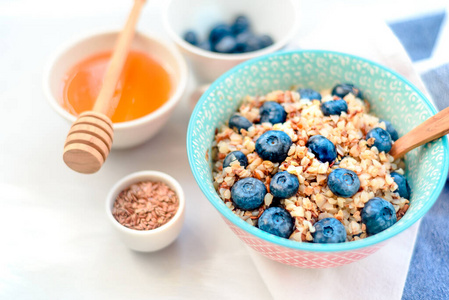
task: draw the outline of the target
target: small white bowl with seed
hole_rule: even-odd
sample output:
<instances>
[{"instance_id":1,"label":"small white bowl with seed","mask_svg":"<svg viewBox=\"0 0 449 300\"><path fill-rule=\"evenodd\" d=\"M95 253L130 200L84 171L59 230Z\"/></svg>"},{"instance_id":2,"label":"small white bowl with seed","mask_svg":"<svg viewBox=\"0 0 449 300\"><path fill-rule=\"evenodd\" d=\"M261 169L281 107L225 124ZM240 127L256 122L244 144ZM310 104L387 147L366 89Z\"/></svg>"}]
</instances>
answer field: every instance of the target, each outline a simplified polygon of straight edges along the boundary
<instances>
[{"instance_id":1,"label":"small white bowl with seed","mask_svg":"<svg viewBox=\"0 0 449 300\"><path fill-rule=\"evenodd\" d=\"M168 246L176 239L180 232L183 224L185 207L185 199L183 190L179 183L172 177L164 173L156 171L140 171L128 175L117 182L112 188L108 194L106 204L106 210L107 216L120 239L132 250L143 252L151 252L159 250Z\"/></svg>"}]
</instances>

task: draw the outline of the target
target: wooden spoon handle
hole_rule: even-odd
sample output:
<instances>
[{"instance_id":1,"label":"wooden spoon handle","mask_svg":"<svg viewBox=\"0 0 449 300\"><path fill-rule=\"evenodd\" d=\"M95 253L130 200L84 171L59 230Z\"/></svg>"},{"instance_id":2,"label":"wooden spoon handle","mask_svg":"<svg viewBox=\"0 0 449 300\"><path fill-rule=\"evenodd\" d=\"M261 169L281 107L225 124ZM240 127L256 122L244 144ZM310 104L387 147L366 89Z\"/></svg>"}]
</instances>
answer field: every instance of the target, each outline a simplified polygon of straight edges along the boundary
<instances>
[{"instance_id":1,"label":"wooden spoon handle","mask_svg":"<svg viewBox=\"0 0 449 300\"><path fill-rule=\"evenodd\" d=\"M431 141L441 137L449 133L449 107L431 117L400 138L394 143L392 148L389 153L396 159L402 157L408 152L417 147Z\"/></svg>"},{"instance_id":2,"label":"wooden spoon handle","mask_svg":"<svg viewBox=\"0 0 449 300\"><path fill-rule=\"evenodd\" d=\"M114 95L117 83L127 58L127 54L129 51L134 34L137 21L141 10L147 0L135 0L134 4L124 28L119 35L103 81L101 89L94 105L93 110L104 114L111 117L118 104L118 96L115 100L113 96Z\"/></svg>"}]
</instances>

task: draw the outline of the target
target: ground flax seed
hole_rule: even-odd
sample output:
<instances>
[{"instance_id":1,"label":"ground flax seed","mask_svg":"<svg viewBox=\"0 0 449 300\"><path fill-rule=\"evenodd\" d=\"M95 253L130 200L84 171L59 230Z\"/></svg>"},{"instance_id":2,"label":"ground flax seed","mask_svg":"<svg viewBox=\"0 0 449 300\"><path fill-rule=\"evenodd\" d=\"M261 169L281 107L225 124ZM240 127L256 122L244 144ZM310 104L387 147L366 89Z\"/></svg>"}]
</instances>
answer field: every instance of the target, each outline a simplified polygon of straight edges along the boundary
<instances>
[{"instance_id":1,"label":"ground flax seed","mask_svg":"<svg viewBox=\"0 0 449 300\"><path fill-rule=\"evenodd\" d=\"M121 224L129 228L137 230L150 230L158 228L168 222L177 212L179 205L179 200L175 192L168 187L165 183L160 182L144 181L132 185L121 192L117 197L114 203L112 213L116 220Z\"/></svg>"}]
</instances>

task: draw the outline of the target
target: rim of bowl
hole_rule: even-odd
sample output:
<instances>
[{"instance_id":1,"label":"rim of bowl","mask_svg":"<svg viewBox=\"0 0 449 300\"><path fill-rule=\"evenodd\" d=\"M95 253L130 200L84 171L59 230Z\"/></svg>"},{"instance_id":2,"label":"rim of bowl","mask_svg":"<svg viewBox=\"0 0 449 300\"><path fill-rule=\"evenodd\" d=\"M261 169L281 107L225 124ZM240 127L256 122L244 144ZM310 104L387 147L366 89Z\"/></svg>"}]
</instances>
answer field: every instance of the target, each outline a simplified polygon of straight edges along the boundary
<instances>
[{"instance_id":1,"label":"rim of bowl","mask_svg":"<svg viewBox=\"0 0 449 300\"><path fill-rule=\"evenodd\" d=\"M245 60L249 59L270 53L279 49L287 44L292 38L299 29L300 22L299 21L299 14L296 5L293 0L288 0L294 9L295 16L293 25L285 36L271 45L262 49L246 53L236 54L217 53L215 52L204 50L198 47L194 46L187 42L178 35L172 28L170 23L168 19L168 11L173 0L169 0L166 6L164 13L163 21L166 29L169 35L175 43L191 52L201 56L213 59L228 61L239 60Z\"/></svg>"},{"instance_id":2,"label":"rim of bowl","mask_svg":"<svg viewBox=\"0 0 449 300\"><path fill-rule=\"evenodd\" d=\"M170 98L160 107L154 111L142 117L125 122L113 123L113 129L118 130L133 127L148 122L157 118L164 114L171 109L180 101L187 86L188 74L187 64L181 53L174 47L156 35L145 33L136 29L135 34L147 39L151 40L159 44L169 52L171 53L180 69L179 74L179 81L176 85ZM59 102L53 95L50 86L50 77L54 66L61 56L70 49L76 45L88 39L111 34L118 34L121 29L99 29L101 30L91 31L79 35L62 44L55 52L51 54L49 59L44 68L43 85L44 93L48 103L61 116L72 123L76 121L77 117L73 115L64 109Z\"/></svg>"},{"instance_id":3,"label":"rim of bowl","mask_svg":"<svg viewBox=\"0 0 449 300\"><path fill-rule=\"evenodd\" d=\"M145 170L132 173L122 178L114 184L108 193L106 200L106 211L108 219L110 220L114 227L128 234L137 235L152 235L160 233L168 229L182 218L183 213L185 209L185 196L182 188L178 181L168 174L158 171ZM124 189L130 186L131 184L146 180L157 181L161 179L162 182L170 182L169 187L175 192L178 197L179 202L179 206L175 214L167 223L155 229L147 230L137 230L129 228L119 223L114 217L112 213L112 207L118 194ZM125 187L121 186L125 185Z\"/></svg>"},{"instance_id":4,"label":"rim of bowl","mask_svg":"<svg viewBox=\"0 0 449 300\"><path fill-rule=\"evenodd\" d=\"M286 239L267 233L247 223L234 214L230 209L223 205L219 205L218 201L222 201L217 194L210 193L201 180L194 166L194 159L192 151L192 133L195 122L193 121L199 110L202 103L206 101L208 95L228 77L240 69L269 57L299 53L326 53L337 55L344 56L366 62L392 74L405 83L415 92L419 95L425 105L433 114L437 113L436 108L418 88L407 79L401 75L385 66L367 59L351 54L341 52L324 50L291 50L273 53L252 59L236 66L226 72L217 79L211 85L201 97L191 115L188 127L187 136L187 151L190 167L196 181L203 193L209 201L220 213L224 217L239 228L254 236L277 245L292 249L313 252L338 252L351 251L376 245L389 239L397 235L410 227L423 217L436 201L442 190L446 181L446 177L442 176L433 191L424 205L413 217L400 227L395 227L395 230L383 231L375 235L360 240L341 243L331 243L327 244L299 242ZM444 151L443 174L447 174L449 170L449 153L448 138L445 136L441 139Z\"/></svg>"}]
</instances>

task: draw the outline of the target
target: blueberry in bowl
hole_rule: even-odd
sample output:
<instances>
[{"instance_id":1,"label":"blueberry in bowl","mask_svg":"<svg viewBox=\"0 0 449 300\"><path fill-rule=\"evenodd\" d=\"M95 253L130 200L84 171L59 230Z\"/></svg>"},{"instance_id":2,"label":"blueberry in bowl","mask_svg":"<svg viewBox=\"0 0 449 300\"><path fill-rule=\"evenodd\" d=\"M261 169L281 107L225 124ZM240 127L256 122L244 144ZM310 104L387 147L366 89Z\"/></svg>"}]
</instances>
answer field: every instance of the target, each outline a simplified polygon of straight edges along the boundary
<instances>
[{"instance_id":1,"label":"blueberry in bowl","mask_svg":"<svg viewBox=\"0 0 449 300\"><path fill-rule=\"evenodd\" d=\"M411 189L408 183L406 178L402 175L396 172L389 173L393 179L398 186L398 189L393 192L400 194L399 195L404 198L409 199L411 194Z\"/></svg>"},{"instance_id":2,"label":"blueberry in bowl","mask_svg":"<svg viewBox=\"0 0 449 300\"><path fill-rule=\"evenodd\" d=\"M349 83L345 83L341 84L337 84L332 90L332 95L336 96L340 98L343 98L350 93L351 93L356 97L361 98L363 97L361 92L360 89L353 84Z\"/></svg>"},{"instance_id":3,"label":"blueberry in bowl","mask_svg":"<svg viewBox=\"0 0 449 300\"><path fill-rule=\"evenodd\" d=\"M250 34L247 38L243 47L243 53L246 53L256 51L262 49L261 41L260 41L259 37L255 36L254 34Z\"/></svg>"},{"instance_id":4,"label":"blueberry in bowl","mask_svg":"<svg viewBox=\"0 0 449 300\"><path fill-rule=\"evenodd\" d=\"M236 17L232 25L231 26L232 33L235 35L237 35L243 32L249 32L250 28L250 22L249 18L245 15L240 15Z\"/></svg>"},{"instance_id":5,"label":"blueberry in bowl","mask_svg":"<svg viewBox=\"0 0 449 300\"><path fill-rule=\"evenodd\" d=\"M270 192L274 197L283 198L288 198L295 195L297 193L299 186L299 181L297 176L291 174L285 171L274 174L270 182Z\"/></svg>"},{"instance_id":6,"label":"blueberry in bowl","mask_svg":"<svg viewBox=\"0 0 449 300\"><path fill-rule=\"evenodd\" d=\"M225 168L231 165L232 162L238 161L239 165L243 167L244 169L248 165L248 161L246 155L242 152L237 150L230 153L226 156L223 162L223 168Z\"/></svg>"},{"instance_id":7,"label":"blueberry in bowl","mask_svg":"<svg viewBox=\"0 0 449 300\"><path fill-rule=\"evenodd\" d=\"M313 243L341 243L346 241L346 231L344 225L340 221L335 218L325 218L315 223L315 231L313 234Z\"/></svg>"},{"instance_id":8,"label":"blueberry in bowl","mask_svg":"<svg viewBox=\"0 0 449 300\"><path fill-rule=\"evenodd\" d=\"M310 88L301 88L297 90L300 96L300 100L301 99L318 100L321 101L322 97L320 93L317 91Z\"/></svg>"},{"instance_id":9,"label":"blueberry in bowl","mask_svg":"<svg viewBox=\"0 0 449 300\"><path fill-rule=\"evenodd\" d=\"M324 115L327 116L335 115L339 115L343 112L347 113L348 111L348 106L345 100L343 99L337 99L329 101L328 101L321 104L321 109Z\"/></svg>"},{"instance_id":10,"label":"blueberry in bowl","mask_svg":"<svg viewBox=\"0 0 449 300\"><path fill-rule=\"evenodd\" d=\"M283 208L279 207L271 207L266 209L259 218L257 227L262 230L271 234L284 238L288 238L292 233L294 229L294 221L289 212Z\"/></svg>"},{"instance_id":11,"label":"blueberry in bowl","mask_svg":"<svg viewBox=\"0 0 449 300\"><path fill-rule=\"evenodd\" d=\"M259 35L259 40L260 48L262 49L270 46L274 44L273 38L270 35L264 34L260 36Z\"/></svg>"},{"instance_id":12,"label":"blueberry in bowl","mask_svg":"<svg viewBox=\"0 0 449 300\"><path fill-rule=\"evenodd\" d=\"M265 195L267 192L265 185L259 180L251 177L247 177L249 178L244 178L236 182L233 186L231 192L233 200L237 207L246 210L252 210L257 208L261 206L264 200Z\"/></svg>"},{"instance_id":13,"label":"blueberry in bowl","mask_svg":"<svg viewBox=\"0 0 449 300\"><path fill-rule=\"evenodd\" d=\"M270 130L261 135L257 140L255 144L255 150L260 157L264 160L267 160L273 162L280 162L284 161L288 154L288 152L292 143L291 139L285 132L281 131L274 130Z\"/></svg>"},{"instance_id":14,"label":"blueberry in bowl","mask_svg":"<svg viewBox=\"0 0 449 300\"><path fill-rule=\"evenodd\" d=\"M327 182L329 188L334 194L338 196L347 198L352 196L357 193L360 187L360 181L356 173L350 170L342 168L337 168L330 173L328 177Z\"/></svg>"},{"instance_id":15,"label":"blueberry in bowl","mask_svg":"<svg viewBox=\"0 0 449 300\"><path fill-rule=\"evenodd\" d=\"M205 40L200 42L199 41L198 47L204 50L208 51L212 51L212 45L210 41L209 40Z\"/></svg>"},{"instance_id":16,"label":"blueberry in bowl","mask_svg":"<svg viewBox=\"0 0 449 300\"><path fill-rule=\"evenodd\" d=\"M325 137L320 135L316 135L309 138L306 145L313 154L323 163L327 162L332 163L337 157L337 153L335 145L331 141Z\"/></svg>"},{"instance_id":17,"label":"blueberry in bowl","mask_svg":"<svg viewBox=\"0 0 449 300\"><path fill-rule=\"evenodd\" d=\"M371 146L375 146L379 151L379 152L383 152L388 153L391 149L393 143L390 134L385 130L379 127L376 127L369 131L366 136L366 140L368 141L371 139L373 139Z\"/></svg>"},{"instance_id":18,"label":"blueberry in bowl","mask_svg":"<svg viewBox=\"0 0 449 300\"><path fill-rule=\"evenodd\" d=\"M231 36L225 36L214 45L214 49L216 52L223 53L234 53L234 52L236 49L237 43L235 37Z\"/></svg>"},{"instance_id":19,"label":"blueberry in bowl","mask_svg":"<svg viewBox=\"0 0 449 300\"><path fill-rule=\"evenodd\" d=\"M197 33L194 31L190 30L186 32L185 33L183 37L185 41L186 40L189 43L196 46L197 45L199 44L199 39Z\"/></svg>"},{"instance_id":20,"label":"blueberry in bowl","mask_svg":"<svg viewBox=\"0 0 449 300\"><path fill-rule=\"evenodd\" d=\"M230 36L232 36L232 31L230 26L226 24L222 23L215 25L211 30L208 38L211 43L211 44L215 45L225 37ZM193 30L188 30L191 31Z\"/></svg>"},{"instance_id":21,"label":"blueberry in bowl","mask_svg":"<svg viewBox=\"0 0 449 300\"><path fill-rule=\"evenodd\" d=\"M248 119L236 113L230 117L230 118L228 122L229 123L229 127L239 132L241 132L242 129L247 130L253 125Z\"/></svg>"},{"instance_id":22,"label":"blueberry in bowl","mask_svg":"<svg viewBox=\"0 0 449 300\"><path fill-rule=\"evenodd\" d=\"M373 235L378 233L390 227L395 224L397 219L395 209L391 203L379 197L374 198L369 200L365 205L361 212L362 221L366 226L367 233Z\"/></svg>"},{"instance_id":23,"label":"blueberry in bowl","mask_svg":"<svg viewBox=\"0 0 449 300\"><path fill-rule=\"evenodd\" d=\"M399 135L398 133L390 121L384 120L379 120L384 123L386 127L386 131L390 134L392 140L395 141L399 139Z\"/></svg>"},{"instance_id":24,"label":"blueberry in bowl","mask_svg":"<svg viewBox=\"0 0 449 300\"><path fill-rule=\"evenodd\" d=\"M261 123L266 122L273 123L271 124L281 123L285 122L287 115L287 114L284 108L279 103L272 101L267 101L261 106L260 111L260 121Z\"/></svg>"},{"instance_id":25,"label":"blueberry in bowl","mask_svg":"<svg viewBox=\"0 0 449 300\"><path fill-rule=\"evenodd\" d=\"M235 36L236 45L234 51L234 53L242 53L249 52L248 48L248 44L254 43L250 41L254 39L254 34L248 31L246 31L241 33L240 33Z\"/></svg>"}]
</instances>

